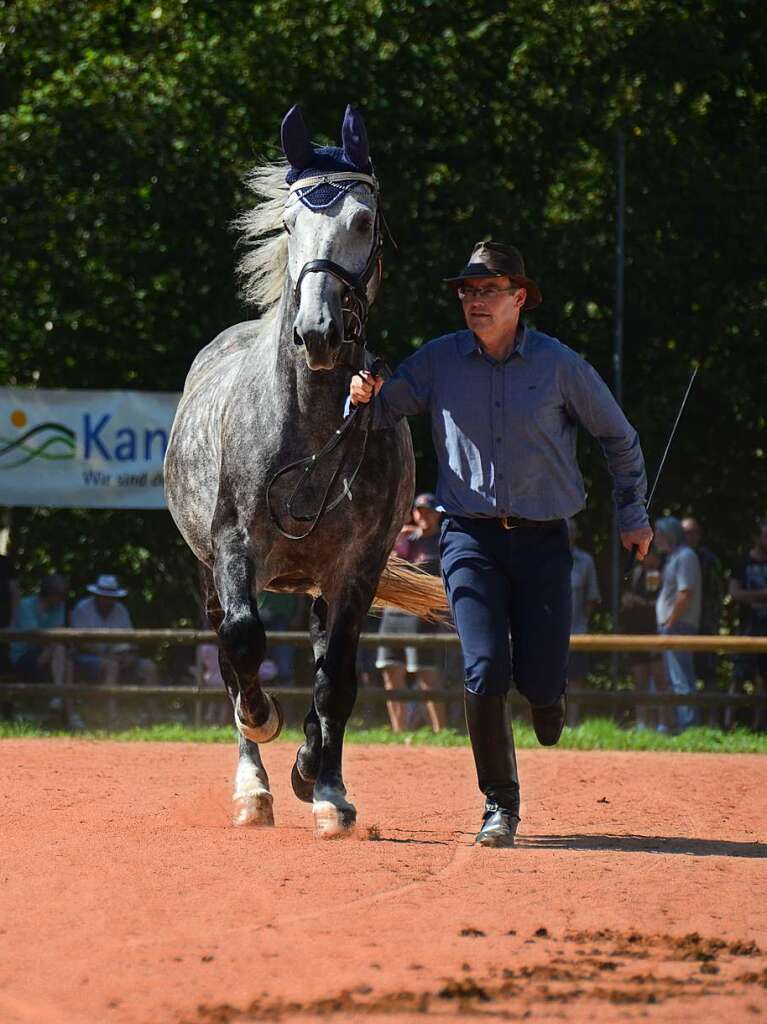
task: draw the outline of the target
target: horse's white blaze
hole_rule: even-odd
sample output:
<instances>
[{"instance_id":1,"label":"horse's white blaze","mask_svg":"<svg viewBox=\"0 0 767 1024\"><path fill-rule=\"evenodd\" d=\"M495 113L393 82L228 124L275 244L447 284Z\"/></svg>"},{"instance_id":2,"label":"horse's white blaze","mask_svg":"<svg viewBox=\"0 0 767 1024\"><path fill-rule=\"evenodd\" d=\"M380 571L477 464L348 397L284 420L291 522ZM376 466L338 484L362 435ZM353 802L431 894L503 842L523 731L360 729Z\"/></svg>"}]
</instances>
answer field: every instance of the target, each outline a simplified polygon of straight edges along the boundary
<instances>
[{"instance_id":1,"label":"horse's white blaze","mask_svg":"<svg viewBox=\"0 0 767 1024\"><path fill-rule=\"evenodd\" d=\"M281 717L274 701L269 694L265 694L269 707L269 716L261 726L254 727L243 723L241 716L241 696L237 694L234 711L235 723L238 730L245 738L255 743L265 743L274 739L281 730Z\"/></svg>"},{"instance_id":2,"label":"horse's white blaze","mask_svg":"<svg viewBox=\"0 0 767 1024\"><path fill-rule=\"evenodd\" d=\"M268 776L260 760L258 753L254 752L251 756L241 755L236 772L233 799L233 824L237 826L253 825L270 826L274 824L273 809L273 797L269 790Z\"/></svg>"}]
</instances>

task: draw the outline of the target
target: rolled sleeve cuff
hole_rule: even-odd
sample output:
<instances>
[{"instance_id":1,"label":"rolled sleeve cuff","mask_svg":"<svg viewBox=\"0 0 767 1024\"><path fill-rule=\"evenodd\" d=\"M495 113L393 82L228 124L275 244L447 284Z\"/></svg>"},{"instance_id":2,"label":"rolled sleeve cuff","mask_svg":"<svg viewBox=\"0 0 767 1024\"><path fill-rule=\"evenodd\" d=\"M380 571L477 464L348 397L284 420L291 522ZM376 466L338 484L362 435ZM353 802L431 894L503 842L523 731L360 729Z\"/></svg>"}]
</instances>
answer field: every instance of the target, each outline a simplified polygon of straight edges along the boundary
<instances>
[{"instance_id":1,"label":"rolled sleeve cuff","mask_svg":"<svg viewBox=\"0 0 767 1024\"><path fill-rule=\"evenodd\" d=\"M621 533L627 532L649 526L649 519L644 501L640 500L636 500L628 504L623 505L618 508L618 519L619 529Z\"/></svg>"}]
</instances>

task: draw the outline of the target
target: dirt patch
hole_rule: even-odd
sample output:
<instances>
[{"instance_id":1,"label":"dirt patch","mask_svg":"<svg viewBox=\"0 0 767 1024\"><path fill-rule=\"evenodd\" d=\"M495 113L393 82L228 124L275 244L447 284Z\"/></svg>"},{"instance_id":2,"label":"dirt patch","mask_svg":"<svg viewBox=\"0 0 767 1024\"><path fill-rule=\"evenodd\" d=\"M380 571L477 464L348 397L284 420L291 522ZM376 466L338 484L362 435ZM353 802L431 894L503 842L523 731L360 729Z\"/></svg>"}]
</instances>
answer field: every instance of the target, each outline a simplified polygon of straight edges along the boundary
<instances>
[{"instance_id":1,"label":"dirt patch","mask_svg":"<svg viewBox=\"0 0 767 1024\"><path fill-rule=\"evenodd\" d=\"M756 1019L767 1014L767 899L765 895L767 816L762 784L765 759L758 756L598 753L545 750L520 752L523 804L519 843L513 850L485 850L470 845L481 811L468 749L347 748L345 775L361 816L355 839L327 844L313 838L310 808L295 800L288 784L294 749L280 742L262 750L274 789L276 828L262 832L228 827L235 747L10 740L0 744L4 820L0 859L0 1020L5 1024L122 1023L246 1024L250 1021L330 1018L337 1024L375 1017L404 1024L427 1017L570 1021Z\"/></svg>"}]
</instances>

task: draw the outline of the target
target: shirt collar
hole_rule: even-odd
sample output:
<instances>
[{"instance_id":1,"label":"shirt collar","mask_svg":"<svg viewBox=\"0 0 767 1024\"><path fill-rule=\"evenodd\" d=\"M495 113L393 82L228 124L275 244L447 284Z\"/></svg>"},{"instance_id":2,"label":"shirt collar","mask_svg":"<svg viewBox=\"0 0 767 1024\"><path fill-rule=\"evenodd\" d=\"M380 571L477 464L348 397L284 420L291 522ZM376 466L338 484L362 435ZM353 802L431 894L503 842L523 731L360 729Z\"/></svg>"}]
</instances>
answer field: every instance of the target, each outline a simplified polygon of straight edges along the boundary
<instances>
[{"instance_id":1,"label":"shirt collar","mask_svg":"<svg viewBox=\"0 0 767 1024\"><path fill-rule=\"evenodd\" d=\"M458 343L458 347L459 353L463 356L467 356L473 353L482 354L482 351L473 332L469 329L459 332ZM524 359L529 354L530 344L529 337L530 333L526 324L520 321L518 325L515 348L512 354L517 354Z\"/></svg>"}]
</instances>

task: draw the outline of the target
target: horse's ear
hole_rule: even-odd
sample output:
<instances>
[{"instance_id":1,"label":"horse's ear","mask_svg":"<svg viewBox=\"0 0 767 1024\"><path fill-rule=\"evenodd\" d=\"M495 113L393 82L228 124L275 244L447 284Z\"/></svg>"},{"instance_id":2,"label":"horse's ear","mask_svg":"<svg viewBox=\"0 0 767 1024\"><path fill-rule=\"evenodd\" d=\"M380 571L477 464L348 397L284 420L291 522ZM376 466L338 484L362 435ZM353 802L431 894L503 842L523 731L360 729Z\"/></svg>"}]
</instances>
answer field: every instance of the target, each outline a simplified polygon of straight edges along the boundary
<instances>
[{"instance_id":1,"label":"horse's ear","mask_svg":"<svg viewBox=\"0 0 767 1024\"><path fill-rule=\"evenodd\" d=\"M291 166L297 170L303 170L311 165L314 155L314 150L299 105L294 105L284 117L281 127L281 138L283 151Z\"/></svg>"},{"instance_id":2,"label":"horse's ear","mask_svg":"<svg viewBox=\"0 0 767 1024\"><path fill-rule=\"evenodd\" d=\"M342 136L343 152L346 158L356 167L361 170L365 170L369 163L369 145L364 121L360 112L348 104L342 126Z\"/></svg>"}]
</instances>

